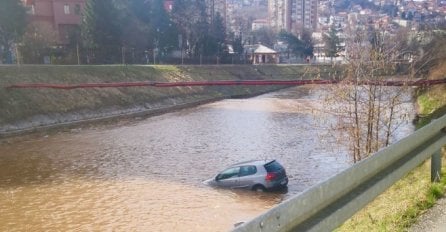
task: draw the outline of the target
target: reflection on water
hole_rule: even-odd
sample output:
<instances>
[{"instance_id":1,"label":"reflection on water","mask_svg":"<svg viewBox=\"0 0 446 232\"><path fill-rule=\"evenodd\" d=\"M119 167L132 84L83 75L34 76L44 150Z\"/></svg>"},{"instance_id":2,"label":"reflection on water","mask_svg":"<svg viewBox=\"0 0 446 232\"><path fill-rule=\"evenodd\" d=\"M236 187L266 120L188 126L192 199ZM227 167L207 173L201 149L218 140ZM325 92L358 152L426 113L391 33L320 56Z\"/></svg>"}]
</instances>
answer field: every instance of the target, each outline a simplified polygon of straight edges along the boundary
<instances>
[{"instance_id":1,"label":"reflection on water","mask_svg":"<svg viewBox=\"0 0 446 232\"><path fill-rule=\"evenodd\" d=\"M231 229L235 223L248 220L287 198L342 170L350 165L345 149L336 144L336 140L321 136L327 118L321 115L320 90L309 87L298 87L249 99L226 100L194 108L145 119L124 120L116 124L101 125L43 136L38 135L0 141L0 222L0 231L101 231L105 230L124 231L225 231ZM216 189L203 185L202 181L209 178L229 164L240 161L261 158L276 158L286 167L290 180L288 191L280 193L261 193Z\"/></svg>"}]
</instances>

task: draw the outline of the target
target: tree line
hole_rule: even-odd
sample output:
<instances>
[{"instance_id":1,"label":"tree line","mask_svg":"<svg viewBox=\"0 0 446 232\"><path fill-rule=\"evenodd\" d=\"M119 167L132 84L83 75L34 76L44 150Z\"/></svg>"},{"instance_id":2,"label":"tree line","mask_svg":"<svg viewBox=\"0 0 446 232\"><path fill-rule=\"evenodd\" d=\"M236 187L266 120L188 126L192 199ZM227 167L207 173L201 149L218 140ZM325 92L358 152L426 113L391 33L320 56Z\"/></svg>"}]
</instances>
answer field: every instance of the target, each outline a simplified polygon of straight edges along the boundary
<instances>
[{"instance_id":1,"label":"tree line","mask_svg":"<svg viewBox=\"0 0 446 232\"><path fill-rule=\"evenodd\" d=\"M130 1L106 0L87 0L81 13L83 21L78 25L72 25L64 29L66 37L62 43L57 32L52 25L35 22L30 22L27 18L26 9L20 0L2 0L2 6L0 10L0 62L5 63L13 63L15 59L23 63L44 63L43 57L49 57L51 63L74 64L151 63L182 63L186 62L199 63L203 62L214 63L244 62L243 44L255 44L259 43L273 47L278 39L287 43L289 53L303 57L312 56L313 44L311 40L311 33L306 32L300 37L284 32L276 33L266 27L255 31L234 33L226 28L225 20L219 12L211 15L210 10L203 0L174 0L172 9L167 13L164 4L164 0L134 0Z\"/></svg>"},{"instance_id":2,"label":"tree line","mask_svg":"<svg viewBox=\"0 0 446 232\"><path fill-rule=\"evenodd\" d=\"M28 23L26 9L19 0L2 0L2 6L0 10L0 60L4 63L11 63L15 52L13 47L16 43L21 55L20 59L27 63L38 63L42 55L51 55L65 58L60 62L100 64L128 62L132 63L143 63L154 62L154 59L167 60L175 50L181 52L176 57L192 58L218 56L223 59L229 52L224 44L241 43L240 39L227 33L222 16L218 12L211 18L208 12L204 1L190 0L174 0L173 8L170 13L166 12L163 0L135 0L129 1L87 0L82 13L82 21L80 25L68 28L67 37L63 46L56 46L59 39L53 28L37 23Z\"/></svg>"}]
</instances>

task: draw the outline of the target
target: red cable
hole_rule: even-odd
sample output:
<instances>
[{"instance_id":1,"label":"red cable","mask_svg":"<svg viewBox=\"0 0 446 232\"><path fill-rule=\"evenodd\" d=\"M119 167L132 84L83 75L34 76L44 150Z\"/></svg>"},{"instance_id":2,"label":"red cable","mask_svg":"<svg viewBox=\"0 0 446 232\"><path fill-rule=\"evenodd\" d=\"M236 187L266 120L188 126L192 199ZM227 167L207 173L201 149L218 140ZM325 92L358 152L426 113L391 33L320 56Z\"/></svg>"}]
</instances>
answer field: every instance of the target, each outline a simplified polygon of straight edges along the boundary
<instances>
[{"instance_id":1,"label":"red cable","mask_svg":"<svg viewBox=\"0 0 446 232\"><path fill-rule=\"evenodd\" d=\"M257 85L286 85L295 86L311 84L334 84L339 83L342 81L332 80L223 80L221 81L202 81L180 82L125 82L103 83L91 83L69 84L32 83L20 83L7 86L6 88L40 88L63 89L67 90L71 89L86 88L106 88L129 87L175 87L198 86L227 86L244 85L248 86ZM356 81L344 81L341 83L349 84L370 85L393 86L428 86L446 83L446 77L445 79L429 80L410 80L374 81L369 80L354 82Z\"/></svg>"}]
</instances>

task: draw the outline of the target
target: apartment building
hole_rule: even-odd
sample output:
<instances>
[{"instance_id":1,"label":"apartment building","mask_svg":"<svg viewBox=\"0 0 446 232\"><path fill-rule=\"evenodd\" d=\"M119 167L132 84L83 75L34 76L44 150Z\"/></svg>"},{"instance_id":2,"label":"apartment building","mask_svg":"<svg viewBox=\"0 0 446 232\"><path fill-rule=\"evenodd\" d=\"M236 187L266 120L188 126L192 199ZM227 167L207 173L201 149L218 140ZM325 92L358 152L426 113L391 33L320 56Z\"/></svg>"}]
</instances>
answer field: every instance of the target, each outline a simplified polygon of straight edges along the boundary
<instances>
[{"instance_id":1,"label":"apartment building","mask_svg":"<svg viewBox=\"0 0 446 232\"><path fill-rule=\"evenodd\" d=\"M288 5L290 0L268 0L268 17L269 23L272 29L278 32L278 31L283 30L287 30L288 32L289 26L289 15L288 13L289 7Z\"/></svg>"},{"instance_id":2,"label":"apartment building","mask_svg":"<svg viewBox=\"0 0 446 232\"><path fill-rule=\"evenodd\" d=\"M289 31L294 33L298 33L304 29L311 30L316 29L317 23L318 17L317 19L317 14L318 0L290 0L290 7L289 11L290 17Z\"/></svg>"},{"instance_id":3,"label":"apartment building","mask_svg":"<svg viewBox=\"0 0 446 232\"><path fill-rule=\"evenodd\" d=\"M292 33L297 34L301 33L303 29L312 30L316 29L318 17L317 14L318 0L268 0L269 21L270 25L275 31L285 30Z\"/></svg>"},{"instance_id":4,"label":"apartment building","mask_svg":"<svg viewBox=\"0 0 446 232\"><path fill-rule=\"evenodd\" d=\"M56 33L58 37L58 41L60 44L64 44L68 43L68 36L71 30L79 26L81 22L81 14L83 9L85 5L85 0L22 0L24 4L28 9L28 13L30 16L30 22L51 27Z\"/></svg>"}]
</instances>

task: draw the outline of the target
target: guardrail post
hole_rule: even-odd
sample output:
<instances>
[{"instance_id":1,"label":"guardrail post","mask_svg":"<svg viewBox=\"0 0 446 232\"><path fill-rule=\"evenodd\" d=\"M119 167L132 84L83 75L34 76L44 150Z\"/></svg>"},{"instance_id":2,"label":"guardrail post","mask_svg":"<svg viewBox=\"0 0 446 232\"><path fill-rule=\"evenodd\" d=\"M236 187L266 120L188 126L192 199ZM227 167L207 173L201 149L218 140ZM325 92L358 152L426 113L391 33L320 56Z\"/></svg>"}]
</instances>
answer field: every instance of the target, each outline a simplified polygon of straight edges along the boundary
<instances>
[{"instance_id":1,"label":"guardrail post","mask_svg":"<svg viewBox=\"0 0 446 232\"><path fill-rule=\"evenodd\" d=\"M441 173L442 159L441 161L442 155L441 150L439 150L433 154L431 158L431 181L434 182L439 182L441 177Z\"/></svg>"}]
</instances>

